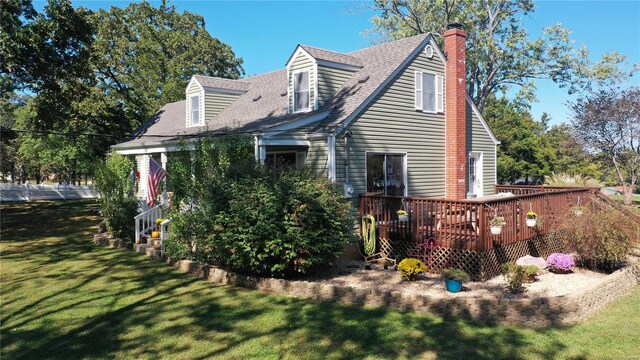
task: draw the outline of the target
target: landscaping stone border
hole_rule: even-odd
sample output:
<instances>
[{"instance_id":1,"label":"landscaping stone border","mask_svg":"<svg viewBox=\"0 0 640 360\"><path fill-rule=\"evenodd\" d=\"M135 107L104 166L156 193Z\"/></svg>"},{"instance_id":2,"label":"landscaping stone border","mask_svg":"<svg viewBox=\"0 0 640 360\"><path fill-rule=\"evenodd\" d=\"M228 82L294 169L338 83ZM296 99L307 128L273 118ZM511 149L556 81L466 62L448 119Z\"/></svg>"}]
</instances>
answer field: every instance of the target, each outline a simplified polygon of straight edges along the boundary
<instances>
[{"instance_id":1,"label":"landscaping stone border","mask_svg":"<svg viewBox=\"0 0 640 360\"><path fill-rule=\"evenodd\" d=\"M174 260L163 256L162 252L154 249L148 244L132 244L116 239L111 239L109 233L94 235L94 243L116 248L126 248L156 259L162 260L184 271L215 284L233 286L256 290L270 294L276 294L323 301L329 301L351 306L378 307L387 307L395 310L434 314L450 318L460 318L489 323L497 323L535 327L572 325L583 321L612 301L624 294L640 282L640 264L625 267L603 278L578 292L563 296L522 299L505 299L457 297L454 293L450 299L432 298L426 294L404 294L399 291L382 291L306 281L256 277L238 274L219 268L188 260Z\"/></svg>"}]
</instances>

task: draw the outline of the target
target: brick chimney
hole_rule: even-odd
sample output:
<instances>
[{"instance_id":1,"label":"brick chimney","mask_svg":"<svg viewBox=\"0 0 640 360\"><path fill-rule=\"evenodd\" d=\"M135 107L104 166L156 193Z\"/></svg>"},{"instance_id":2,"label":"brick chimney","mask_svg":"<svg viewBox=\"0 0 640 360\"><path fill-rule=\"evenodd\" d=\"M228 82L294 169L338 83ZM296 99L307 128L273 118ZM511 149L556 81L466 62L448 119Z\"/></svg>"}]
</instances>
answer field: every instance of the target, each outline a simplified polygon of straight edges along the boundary
<instances>
[{"instance_id":1,"label":"brick chimney","mask_svg":"<svg viewBox=\"0 0 640 360\"><path fill-rule=\"evenodd\" d=\"M444 46L447 59L445 73L446 148L445 154L446 158L446 177L445 197L451 199L466 199L467 167L466 127L466 34L460 23L453 23L448 25L444 35Z\"/></svg>"}]
</instances>

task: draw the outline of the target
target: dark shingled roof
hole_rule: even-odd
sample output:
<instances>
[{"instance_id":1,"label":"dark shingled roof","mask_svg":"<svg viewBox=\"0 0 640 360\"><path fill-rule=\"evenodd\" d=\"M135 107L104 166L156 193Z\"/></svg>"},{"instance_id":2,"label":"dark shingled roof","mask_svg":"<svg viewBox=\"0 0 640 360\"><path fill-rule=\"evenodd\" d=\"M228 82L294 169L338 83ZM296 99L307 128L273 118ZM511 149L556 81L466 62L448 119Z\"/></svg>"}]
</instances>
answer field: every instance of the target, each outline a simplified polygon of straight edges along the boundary
<instances>
[{"instance_id":1,"label":"dark shingled roof","mask_svg":"<svg viewBox=\"0 0 640 360\"><path fill-rule=\"evenodd\" d=\"M429 35L423 34L379 45L345 54L304 46L306 51L328 61L344 63L348 60L353 65L362 66L336 93L315 112L287 114L288 105L287 92L287 70L283 69L238 80L231 80L194 75L203 86L231 88L246 92L216 116L208 120L205 127L186 127L186 114L185 101L167 104L133 133L129 140L114 146L116 148L137 147L174 141L176 137L192 136L202 132L219 133L232 129L245 132L259 132L325 111L330 110L330 114L316 125L315 130L331 130L342 123L362 105L425 40ZM363 82L357 81L369 75L368 81Z\"/></svg>"},{"instance_id":2,"label":"dark shingled roof","mask_svg":"<svg viewBox=\"0 0 640 360\"><path fill-rule=\"evenodd\" d=\"M326 61L344 64L356 66L362 66L361 60L355 57L349 55L328 50L301 44L302 45L298 45L310 54L311 56L317 60L324 60Z\"/></svg>"},{"instance_id":3,"label":"dark shingled roof","mask_svg":"<svg viewBox=\"0 0 640 360\"><path fill-rule=\"evenodd\" d=\"M247 91L249 88L249 84L242 79L238 80L227 79L207 76L201 75L194 75L195 79L204 87L219 88L233 90Z\"/></svg>"}]
</instances>

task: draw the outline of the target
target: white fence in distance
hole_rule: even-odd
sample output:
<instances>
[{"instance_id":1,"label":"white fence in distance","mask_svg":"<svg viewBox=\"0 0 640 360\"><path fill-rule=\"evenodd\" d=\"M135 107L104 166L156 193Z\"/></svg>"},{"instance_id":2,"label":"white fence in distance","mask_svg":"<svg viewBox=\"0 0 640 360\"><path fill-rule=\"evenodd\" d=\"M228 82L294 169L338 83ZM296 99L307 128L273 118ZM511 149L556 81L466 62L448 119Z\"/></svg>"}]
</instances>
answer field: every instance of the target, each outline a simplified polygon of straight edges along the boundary
<instances>
[{"instance_id":1,"label":"white fence in distance","mask_svg":"<svg viewBox=\"0 0 640 360\"><path fill-rule=\"evenodd\" d=\"M23 201L46 200L61 200L74 199L97 198L98 194L93 185L69 185L65 183L57 185L45 185L41 184L33 185L28 182L26 184L20 185L4 183L0 184L0 201Z\"/></svg>"}]
</instances>

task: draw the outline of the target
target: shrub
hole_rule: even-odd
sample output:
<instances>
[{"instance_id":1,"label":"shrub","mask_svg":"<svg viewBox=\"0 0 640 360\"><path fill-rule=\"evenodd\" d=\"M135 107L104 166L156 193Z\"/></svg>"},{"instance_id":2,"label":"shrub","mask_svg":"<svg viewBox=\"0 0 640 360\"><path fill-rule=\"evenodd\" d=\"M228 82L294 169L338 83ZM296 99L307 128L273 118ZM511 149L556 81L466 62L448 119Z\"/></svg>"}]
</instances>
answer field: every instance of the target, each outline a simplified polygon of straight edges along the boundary
<instances>
[{"instance_id":1,"label":"shrub","mask_svg":"<svg viewBox=\"0 0 640 360\"><path fill-rule=\"evenodd\" d=\"M193 163L173 164L179 168L195 168L199 175L192 177L187 171L179 172L181 178L176 178L176 172L172 181L181 184L177 199L190 211L182 211L175 205L171 215L172 223L166 249L171 257L191 259L222 266L234 271L260 275L279 276L288 276L325 265L336 259L347 244L353 223L350 218L349 205L324 176L318 177L305 170L273 168L256 165L252 158L253 147L241 151L232 144L223 145L213 142L196 144L195 156L179 158ZM224 138L221 142L245 141L240 138ZM216 156L227 160L223 161L215 160ZM228 149L235 149L231 155Z\"/></svg>"},{"instance_id":2,"label":"shrub","mask_svg":"<svg viewBox=\"0 0 640 360\"><path fill-rule=\"evenodd\" d=\"M130 175L133 168L133 164L130 159L125 156L117 154L113 154L104 162L99 163L96 167L96 188L100 195L101 206L108 230L112 232L115 237L128 240L132 240L134 235L134 224L133 219L138 212L138 202L133 196L133 182Z\"/></svg>"},{"instance_id":3,"label":"shrub","mask_svg":"<svg viewBox=\"0 0 640 360\"><path fill-rule=\"evenodd\" d=\"M442 275L445 280L456 280L461 282L465 282L470 280L470 277L468 273L461 269L451 268L447 268L442 271Z\"/></svg>"},{"instance_id":4,"label":"shrub","mask_svg":"<svg viewBox=\"0 0 640 360\"><path fill-rule=\"evenodd\" d=\"M576 254L576 261L579 266L602 271L613 271L625 263L627 255L637 242L640 231L639 225L621 215L616 211L607 211L593 212L585 207L581 216L569 216L553 234L560 240L564 247L565 251Z\"/></svg>"},{"instance_id":5,"label":"shrub","mask_svg":"<svg viewBox=\"0 0 640 360\"><path fill-rule=\"evenodd\" d=\"M507 263L502 265L503 275L507 283L507 289L513 294L520 293L523 289L522 285L525 279L528 274L527 269L523 266L512 263Z\"/></svg>"},{"instance_id":6,"label":"shrub","mask_svg":"<svg viewBox=\"0 0 640 360\"><path fill-rule=\"evenodd\" d=\"M573 256L569 254L557 253L552 253L547 257L546 262L547 267L553 270L569 271L575 266L575 262Z\"/></svg>"},{"instance_id":7,"label":"shrub","mask_svg":"<svg viewBox=\"0 0 640 360\"><path fill-rule=\"evenodd\" d=\"M418 259L412 258L404 258L398 265L398 270L401 272L403 280L410 281L414 281L418 274L426 272L427 268L423 262Z\"/></svg>"}]
</instances>

